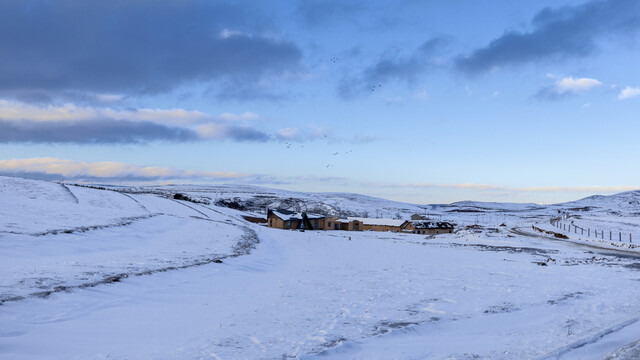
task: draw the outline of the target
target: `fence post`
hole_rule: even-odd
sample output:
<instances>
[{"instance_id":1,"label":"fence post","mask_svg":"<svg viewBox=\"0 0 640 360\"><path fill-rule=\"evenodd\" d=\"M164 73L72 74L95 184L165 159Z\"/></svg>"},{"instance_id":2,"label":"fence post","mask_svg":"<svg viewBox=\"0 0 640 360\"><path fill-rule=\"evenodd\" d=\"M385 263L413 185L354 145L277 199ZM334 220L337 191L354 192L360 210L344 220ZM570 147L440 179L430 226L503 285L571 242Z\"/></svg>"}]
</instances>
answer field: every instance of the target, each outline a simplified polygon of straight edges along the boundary
<instances>
[{"instance_id":1,"label":"fence post","mask_svg":"<svg viewBox=\"0 0 640 360\"><path fill-rule=\"evenodd\" d=\"M588 230L588 237L590 237L590 227Z\"/></svg>"},{"instance_id":2,"label":"fence post","mask_svg":"<svg viewBox=\"0 0 640 360\"><path fill-rule=\"evenodd\" d=\"M619 242L621 242L621 232L619 232Z\"/></svg>"},{"instance_id":3,"label":"fence post","mask_svg":"<svg viewBox=\"0 0 640 360\"><path fill-rule=\"evenodd\" d=\"M581 235L584 235L584 228L581 228Z\"/></svg>"},{"instance_id":4,"label":"fence post","mask_svg":"<svg viewBox=\"0 0 640 360\"><path fill-rule=\"evenodd\" d=\"M604 229L601 233L601 237L603 241L604 239Z\"/></svg>"},{"instance_id":5,"label":"fence post","mask_svg":"<svg viewBox=\"0 0 640 360\"><path fill-rule=\"evenodd\" d=\"M610 231L610 241L612 241L612 231Z\"/></svg>"}]
</instances>

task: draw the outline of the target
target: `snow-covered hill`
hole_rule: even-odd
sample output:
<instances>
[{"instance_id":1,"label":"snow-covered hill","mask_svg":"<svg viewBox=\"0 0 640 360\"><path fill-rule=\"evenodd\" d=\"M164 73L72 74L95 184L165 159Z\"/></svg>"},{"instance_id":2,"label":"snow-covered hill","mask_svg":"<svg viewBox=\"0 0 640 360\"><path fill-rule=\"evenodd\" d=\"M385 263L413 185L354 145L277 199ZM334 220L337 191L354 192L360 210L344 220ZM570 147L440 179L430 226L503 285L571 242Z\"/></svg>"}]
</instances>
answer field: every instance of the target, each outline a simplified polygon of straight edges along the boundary
<instances>
[{"instance_id":1,"label":"snow-covered hill","mask_svg":"<svg viewBox=\"0 0 640 360\"><path fill-rule=\"evenodd\" d=\"M0 283L0 301L33 296L45 296L52 292L110 281L116 281L122 277L212 261L242 252L237 246L239 241L256 242L254 230L246 226L239 213L228 208L218 208L160 197L152 194L132 194L39 181L0 176Z\"/></svg>"},{"instance_id":2,"label":"snow-covered hill","mask_svg":"<svg viewBox=\"0 0 640 360\"><path fill-rule=\"evenodd\" d=\"M568 213L568 221L585 221L587 215L624 226L635 212L627 194L554 205L463 202L445 205L412 205L353 194L301 193L247 186L213 186L91 187L0 177L0 358L17 359L340 358L406 358L507 359L538 358L601 359L609 355L631 360L640 348L640 304L638 300L640 256L527 234L531 224L545 223L562 213ZM456 233L435 236L395 233L325 231L283 231L246 222L241 215L264 212L265 207L297 209L337 215L406 216L416 213L457 223ZM174 200L178 193L191 200ZM582 210L586 205L598 210Z\"/></svg>"}]
</instances>

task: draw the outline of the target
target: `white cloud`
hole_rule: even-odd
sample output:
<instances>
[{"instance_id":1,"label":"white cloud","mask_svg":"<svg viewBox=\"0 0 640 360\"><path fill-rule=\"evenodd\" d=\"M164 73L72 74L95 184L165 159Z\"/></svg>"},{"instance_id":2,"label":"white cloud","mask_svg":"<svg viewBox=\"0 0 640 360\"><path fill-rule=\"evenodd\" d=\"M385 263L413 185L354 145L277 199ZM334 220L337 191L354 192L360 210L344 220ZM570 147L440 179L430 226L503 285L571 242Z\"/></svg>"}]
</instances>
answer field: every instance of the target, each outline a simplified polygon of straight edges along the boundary
<instances>
[{"instance_id":1,"label":"white cloud","mask_svg":"<svg viewBox=\"0 0 640 360\"><path fill-rule=\"evenodd\" d=\"M117 109L106 107L83 107L72 104L54 105L41 106L14 101L0 100L0 119L7 120L57 121L89 121L107 118L119 120L146 121L167 125L186 125L210 121L218 118L202 112L177 108L169 109L146 108L132 109ZM231 117L231 113L222 113L227 118ZM244 114L235 116L242 118Z\"/></svg>"},{"instance_id":2,"label":"white cloud","mask_svg":"<svg viewBox=\"0 0 640 360\"><path fill-rule=\"evenodd\" d=\"M282 140L299 141L305 136L299 128L291 127L287 127L289 128L284 128L279 130L277 133L278 138Z\"/></svg>"},{"instance_id":3,"label":"white cloud","mask_svg":"<svg viewBox=\"0 0 640 360\"><path fill-rule=\"evenodd\" d=\"M134 178L157 179L226 179L245 178L252 175L248 174L226 172L186 171L154 166L141 166L112 161L98 162L83 162L65 159L44 157L46 158L0 160L0 172L20 174L25 173L38 173L50 175L58 175L67 178Z\"/></svg>"},{"instance_id":4,"label":"white cloud","mask_svg":"<svg viewBox=\"0 0 640 360\"><path fill-rule=\"evenodd\" d=\"M565 77L556 81L555 85L556 89L559 94L583 92L595 87L603 85L600 81L590 78L581 78Z\"/></svg>"},{"instance_id":5,"label":"white cloud","mask_svg":"<svg viewBox=\"0 0 640 360\"><path fill-rule=\"evenodd\" d=\"M107 107L84 107L73 104L53 105L37 105L14 101L0 100L0 122L9 127L14 127L25 122L46 123L48 127L55 126L65 126L71 129L80 127L84 129L88 127L98 128L107 121L121 121L129 123L141 122L154 124L173 129L177 131L182 130L194 133L202 139L228 139L243 141L267 141L273 137L252 125L251 121L260 118L258 114L251 112L235 113L225 112L218 115L208 114L200 111L177 108L164 109L154 108L147 108L127 109Z\"/></svg>"},{"instance_id":6,"label":"white cloud","mask_svg":"<svg viewBox=\"0 0 640 360\"><path fill-rule=\"evenodd\" d=\"M226 120L235 121L242 121L258 119L260 117L258 114L251 112L245 112L241 114L237 114L226 112L223 113L217 116L218 118Z\"/></svg>"},{"instance_id":7,"label":"white cloud","mask_svg":"<svg viewBox=\"0 0 640 360\"><path fill-rule=\"evenodd\" d=\"M636 88L628 86L621 90L618 96L618 99L623 100L632 98L640 95L640 88Z\"/></svg>"},{"instance_id":8,"label":"white cloud","mask_svg":"<svg viewBox=\"0 0 640 360\"><path fill-rule=\"evenodd\" d=\"M219 37L222 39L227 39L232 37L239 36L243 35L243 33L239 31L235 30L228 29L224 29L220 32Z\"/></svg>"}]
</instances>

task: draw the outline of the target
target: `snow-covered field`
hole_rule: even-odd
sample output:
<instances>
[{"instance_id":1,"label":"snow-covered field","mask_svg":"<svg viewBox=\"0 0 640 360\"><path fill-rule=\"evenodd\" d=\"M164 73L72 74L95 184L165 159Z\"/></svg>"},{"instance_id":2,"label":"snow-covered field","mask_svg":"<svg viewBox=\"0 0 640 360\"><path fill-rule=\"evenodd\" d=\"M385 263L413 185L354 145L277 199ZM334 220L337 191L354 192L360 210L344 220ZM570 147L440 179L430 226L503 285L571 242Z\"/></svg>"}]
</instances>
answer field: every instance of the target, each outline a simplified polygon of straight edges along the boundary
<instances>
[{"instance_id":1,"label":"snow-covered field","mask_svg":"<svg viewBox=\"0 0 640 360\"><path fill-rule=\"evenodd\" d=\"M0 176L0 359L164 359L331 358L362 359L568 359L637 358L640 353L640 253L607 250L547 237L530 230L532 224L546 223L560 211L572 213L624 224L635 224L639 206L618 205L631 195L589 200L596 211L570 210L587 206L573 203L550 206L466 202L447 205L411 205L351 194L306 194L252 187L212 186L126 188L110 191ZM270 229L243 221L242 213L262 213L266 206L285 206L342 215L396 217L418 213L458 224L456 233L429 237L422 235L366 232L318 231L299 232ZM172 200L177 191L201 203Z\"/></svg>"}]
</instances>

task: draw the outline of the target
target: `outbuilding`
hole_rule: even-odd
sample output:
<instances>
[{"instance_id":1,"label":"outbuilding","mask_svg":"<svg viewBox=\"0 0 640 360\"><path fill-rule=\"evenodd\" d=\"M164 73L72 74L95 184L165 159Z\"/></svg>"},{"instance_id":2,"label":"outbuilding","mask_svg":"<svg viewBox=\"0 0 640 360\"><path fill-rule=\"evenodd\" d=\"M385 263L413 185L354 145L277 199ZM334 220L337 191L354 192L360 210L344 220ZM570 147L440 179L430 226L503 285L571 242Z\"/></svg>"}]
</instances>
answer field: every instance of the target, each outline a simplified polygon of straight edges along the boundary
<instances>
[{"instance_id":1,"label":"outbuilding","mask_svg":"<svg viewBox=\"0 0 640 360\"><path fill-rule=\"evenodd\" d=\"M437 234L452 233L454 228L454 224L447 222L416 221L411 221L410 225L406 228L415 234Z\"/></svg>"}]
</instances>

